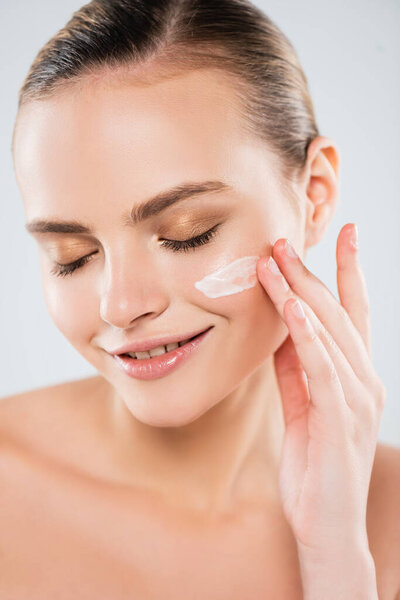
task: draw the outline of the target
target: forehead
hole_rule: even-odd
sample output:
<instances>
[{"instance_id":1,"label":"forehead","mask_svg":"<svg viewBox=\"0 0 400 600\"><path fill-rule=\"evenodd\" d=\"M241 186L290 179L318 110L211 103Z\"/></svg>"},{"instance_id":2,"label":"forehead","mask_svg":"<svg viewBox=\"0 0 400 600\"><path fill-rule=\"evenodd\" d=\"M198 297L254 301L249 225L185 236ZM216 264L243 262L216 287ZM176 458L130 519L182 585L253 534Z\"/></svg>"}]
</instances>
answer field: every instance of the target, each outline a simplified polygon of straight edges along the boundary
<instances>
[{"instance_id":1,"label":"forehead","mask_svg":"<svg viewBox=\"0 0 400 600\"><path fill-rule=\"evenodd\" d=\"M252 160L252 152L259 151L256 142L245 133L237 97L229 79L216 70L197 70L145 86L123 81L120 77L94 78L44 101L29 104L22 109L16 134L14 156L17 176L23 199L35 199L36 210L41 200L45 203L57 197L59 208L63 201L69 205L80 198L96 194L97 198L123 197L129 191L131 198L148 197L167 187L179 184L184 179L193 180L221 178L231 185L240 186L239 167L248 168Z\"/></svg>"},{"instance_id":2,"label":"forehead","mask_svg":"<svg viewBox=\"0 0 400 600\"><path fill-rule=\"evenodd\" d=\"M36 143L46 140L46 145L59 148L70 144L74 145L101 141L104 148L129 141L131 147L146 147L153 139L155 143L169 143L165 136L174 131L175 135L168 141L173 142L176 137L182 142L193 136L192 147L199 147L202 141L216 141L230 133L239 132L238 102L228 78L209 70L201 70L188 73L145 86L123 81L120 76L105 75L82 80L48 99L28 105L21 110L20 120L24 125L24 144L26 148L28 128L31 147Z\"/></svg>"}]
</instances>

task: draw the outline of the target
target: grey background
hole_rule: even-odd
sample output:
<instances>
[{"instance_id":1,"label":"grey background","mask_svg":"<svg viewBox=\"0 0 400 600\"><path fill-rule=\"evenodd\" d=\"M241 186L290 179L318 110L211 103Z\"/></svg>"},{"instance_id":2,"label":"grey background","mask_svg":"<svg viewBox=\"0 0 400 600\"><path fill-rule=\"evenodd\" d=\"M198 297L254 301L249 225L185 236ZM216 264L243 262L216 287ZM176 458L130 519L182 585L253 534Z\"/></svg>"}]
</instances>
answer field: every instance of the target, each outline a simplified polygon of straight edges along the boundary
<instances>
[{"instance_id":1,"label":"grey background","mask_svg":"<svg viewBox=\"0 0 400 600\"><path fill-rule=\"evenodd\" d=\"M400 447L400 333L398 309L400 288L399 248L400 200L399 138L400 128L400 2L396 0L313 0L270 0L266 3L260 0L256 3L276 22L295 46L308 79L321 134L333 138L339 146L341 161L339 206L323 241L308 251L307 265L337 297L335 252L337 235L345 222L356 222L359 228L361 264L366 278L370 298L373 360L377 372L387 388L387 399L379 433L379 440ZM0 20L2 27L0 50L2 89L0 104L1 233L0 237L1 275L0 314L0 397L56 383L96 375L95 369L83 359L55 327L47 313L42 294L38 254L34 240L25 232L23 207L15 181L10 151L12 128L15 120L18 89L37 52L67 21L75 10L85 3L78 0L34 0L15 0L0 3Z\"/></svg>"}]
</instances>

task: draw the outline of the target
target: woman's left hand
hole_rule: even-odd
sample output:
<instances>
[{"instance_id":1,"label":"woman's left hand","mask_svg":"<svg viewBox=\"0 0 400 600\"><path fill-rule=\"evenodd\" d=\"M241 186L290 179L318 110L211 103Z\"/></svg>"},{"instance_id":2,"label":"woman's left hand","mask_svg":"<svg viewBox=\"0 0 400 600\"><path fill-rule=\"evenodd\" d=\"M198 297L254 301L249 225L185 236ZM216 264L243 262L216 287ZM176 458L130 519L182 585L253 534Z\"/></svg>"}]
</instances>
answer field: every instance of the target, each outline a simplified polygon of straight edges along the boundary
<instances>
[{"instance_id":1,"label":"woman's left hand","mask_svg":"<svg viewBox=\"0 0 400 600\"><path fill-rule=\"evenodd\" d=\"M366 516L367 500L381 417L386 398L386 391L371 362L369 308L366 285L359 261L354 224L345 224L339 233L336 252L339 302L322 282L307 269L299 257L286 254L284 237L274 244L273 255L280 268L278 273L270 272L265 256L257 262L258 278L287 326L290 333L274 355L275 367L282 401L285 429L279 476L279 485L283 509L300 549L319 555L334 556L364 544L367 551ZM304 310L306 318L297 317L295 312L296 298Z\"/></svg>"}]
</instances>

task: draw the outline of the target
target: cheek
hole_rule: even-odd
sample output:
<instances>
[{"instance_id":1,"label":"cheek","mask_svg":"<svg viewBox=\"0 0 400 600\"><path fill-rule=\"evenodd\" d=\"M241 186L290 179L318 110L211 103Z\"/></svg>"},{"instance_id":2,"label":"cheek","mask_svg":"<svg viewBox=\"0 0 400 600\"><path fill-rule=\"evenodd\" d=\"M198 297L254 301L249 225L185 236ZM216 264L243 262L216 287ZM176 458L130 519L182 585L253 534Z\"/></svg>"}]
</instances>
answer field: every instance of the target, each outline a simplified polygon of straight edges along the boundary
<instances>
[{"instance_id":1,"label":"cheek","mask_svg":"<svg viewBox=\"0 0 400 600\"><path fill-rule=\"evenodd\" d=\"M228 349L224 349L224 354L230 354L230 359L234 361L237 354L237 348L242 349L239 353L242 366L248 362L246 359L260 363L277 349L289 332L286 325L280 317L272 301L259 281L256 272L256 264L261 256L255 255L250 255L226 262L216 269L209 269L208 274L193 283L193 287L201 293L203 304L209 311L224 316L230 323Z\"/></svg>"},{"instance_id":2,"label":"cheek","mask_svg":"<svg viewBox=\"0 0 400 600\"><path fill-rule=\"evenodd\" d=\"M257 285L256 265L260 257L258 256L246 256L235 260L227 265L207 275L200 280L194 283L195 288L201 291L206 297L215 298L231 295L241 292Z\"/></svg>"},{"instance_id":3,"label":"cheek","mask_svg":"<svg viewBox=\"0 0 400 600\"><path fill-rule=\"evenodd\" d=\"M189 255L182 257L178 264L174 265L173 273L169 274L173 286L190 291L191 295L207 303L208 299L220 298L246 290L257 285L256 264L260 257L257 255L237 257L237 251L234 255L229 248L216 252L213 246L208 250L202 252L197 256ZM166 272L170 267L166 265Z\"/></svg>"},{"instance_id":4,"label":"cheek","mask_svg":"<svg viewBox=\"0 0 400 600\"><path fill-rule=\"evenodd\" d=\"M71 285L69 281L62 280L58 282L49 281L45 276L42 280L45 302L51 318L57 328L74 347L78 348L94 335L98 326L98 301L95 296L95 294L90 292L90 286L87 281L85 286L82 279L82 286L78 284Z\"/></svg>"},{"instance_id":5,"label":"cheek","mask_svg":"<svg viewBox=\"0 0 400 600\"><path fill-rule=\"evenodd\" d=\"M210 300L209 309L224 315L230 321L231 329L229 336L229 344L243 349L242 357L246 354L254 360L263 360L273 353L282 342L288 331L287 327L280 317L272 301L259 281L257 280L256 286L238 293Z\"/></svg>"}]
</instances>

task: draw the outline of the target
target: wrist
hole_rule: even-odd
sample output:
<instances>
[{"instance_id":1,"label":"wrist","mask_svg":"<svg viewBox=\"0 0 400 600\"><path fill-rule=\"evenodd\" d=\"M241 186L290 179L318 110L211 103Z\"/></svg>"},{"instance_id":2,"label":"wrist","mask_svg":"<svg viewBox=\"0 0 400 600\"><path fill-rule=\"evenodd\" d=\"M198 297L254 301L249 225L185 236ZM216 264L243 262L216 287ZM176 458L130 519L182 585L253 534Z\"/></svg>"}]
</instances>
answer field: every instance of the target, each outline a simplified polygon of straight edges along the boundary
<instances>
[{"instance_id":1,"label":"wrist","mask_svg":"<svg viewBox=\"0 0 400 600\"><path fill-rule=\"evenodd\" d=\"M361 546L350 548L346 547L332 551L328 549L316 551L303 547L298 543L298 554L304 600L350 600L378 600L375 564L368 546Z\"/></svg>"}]
</instances>

